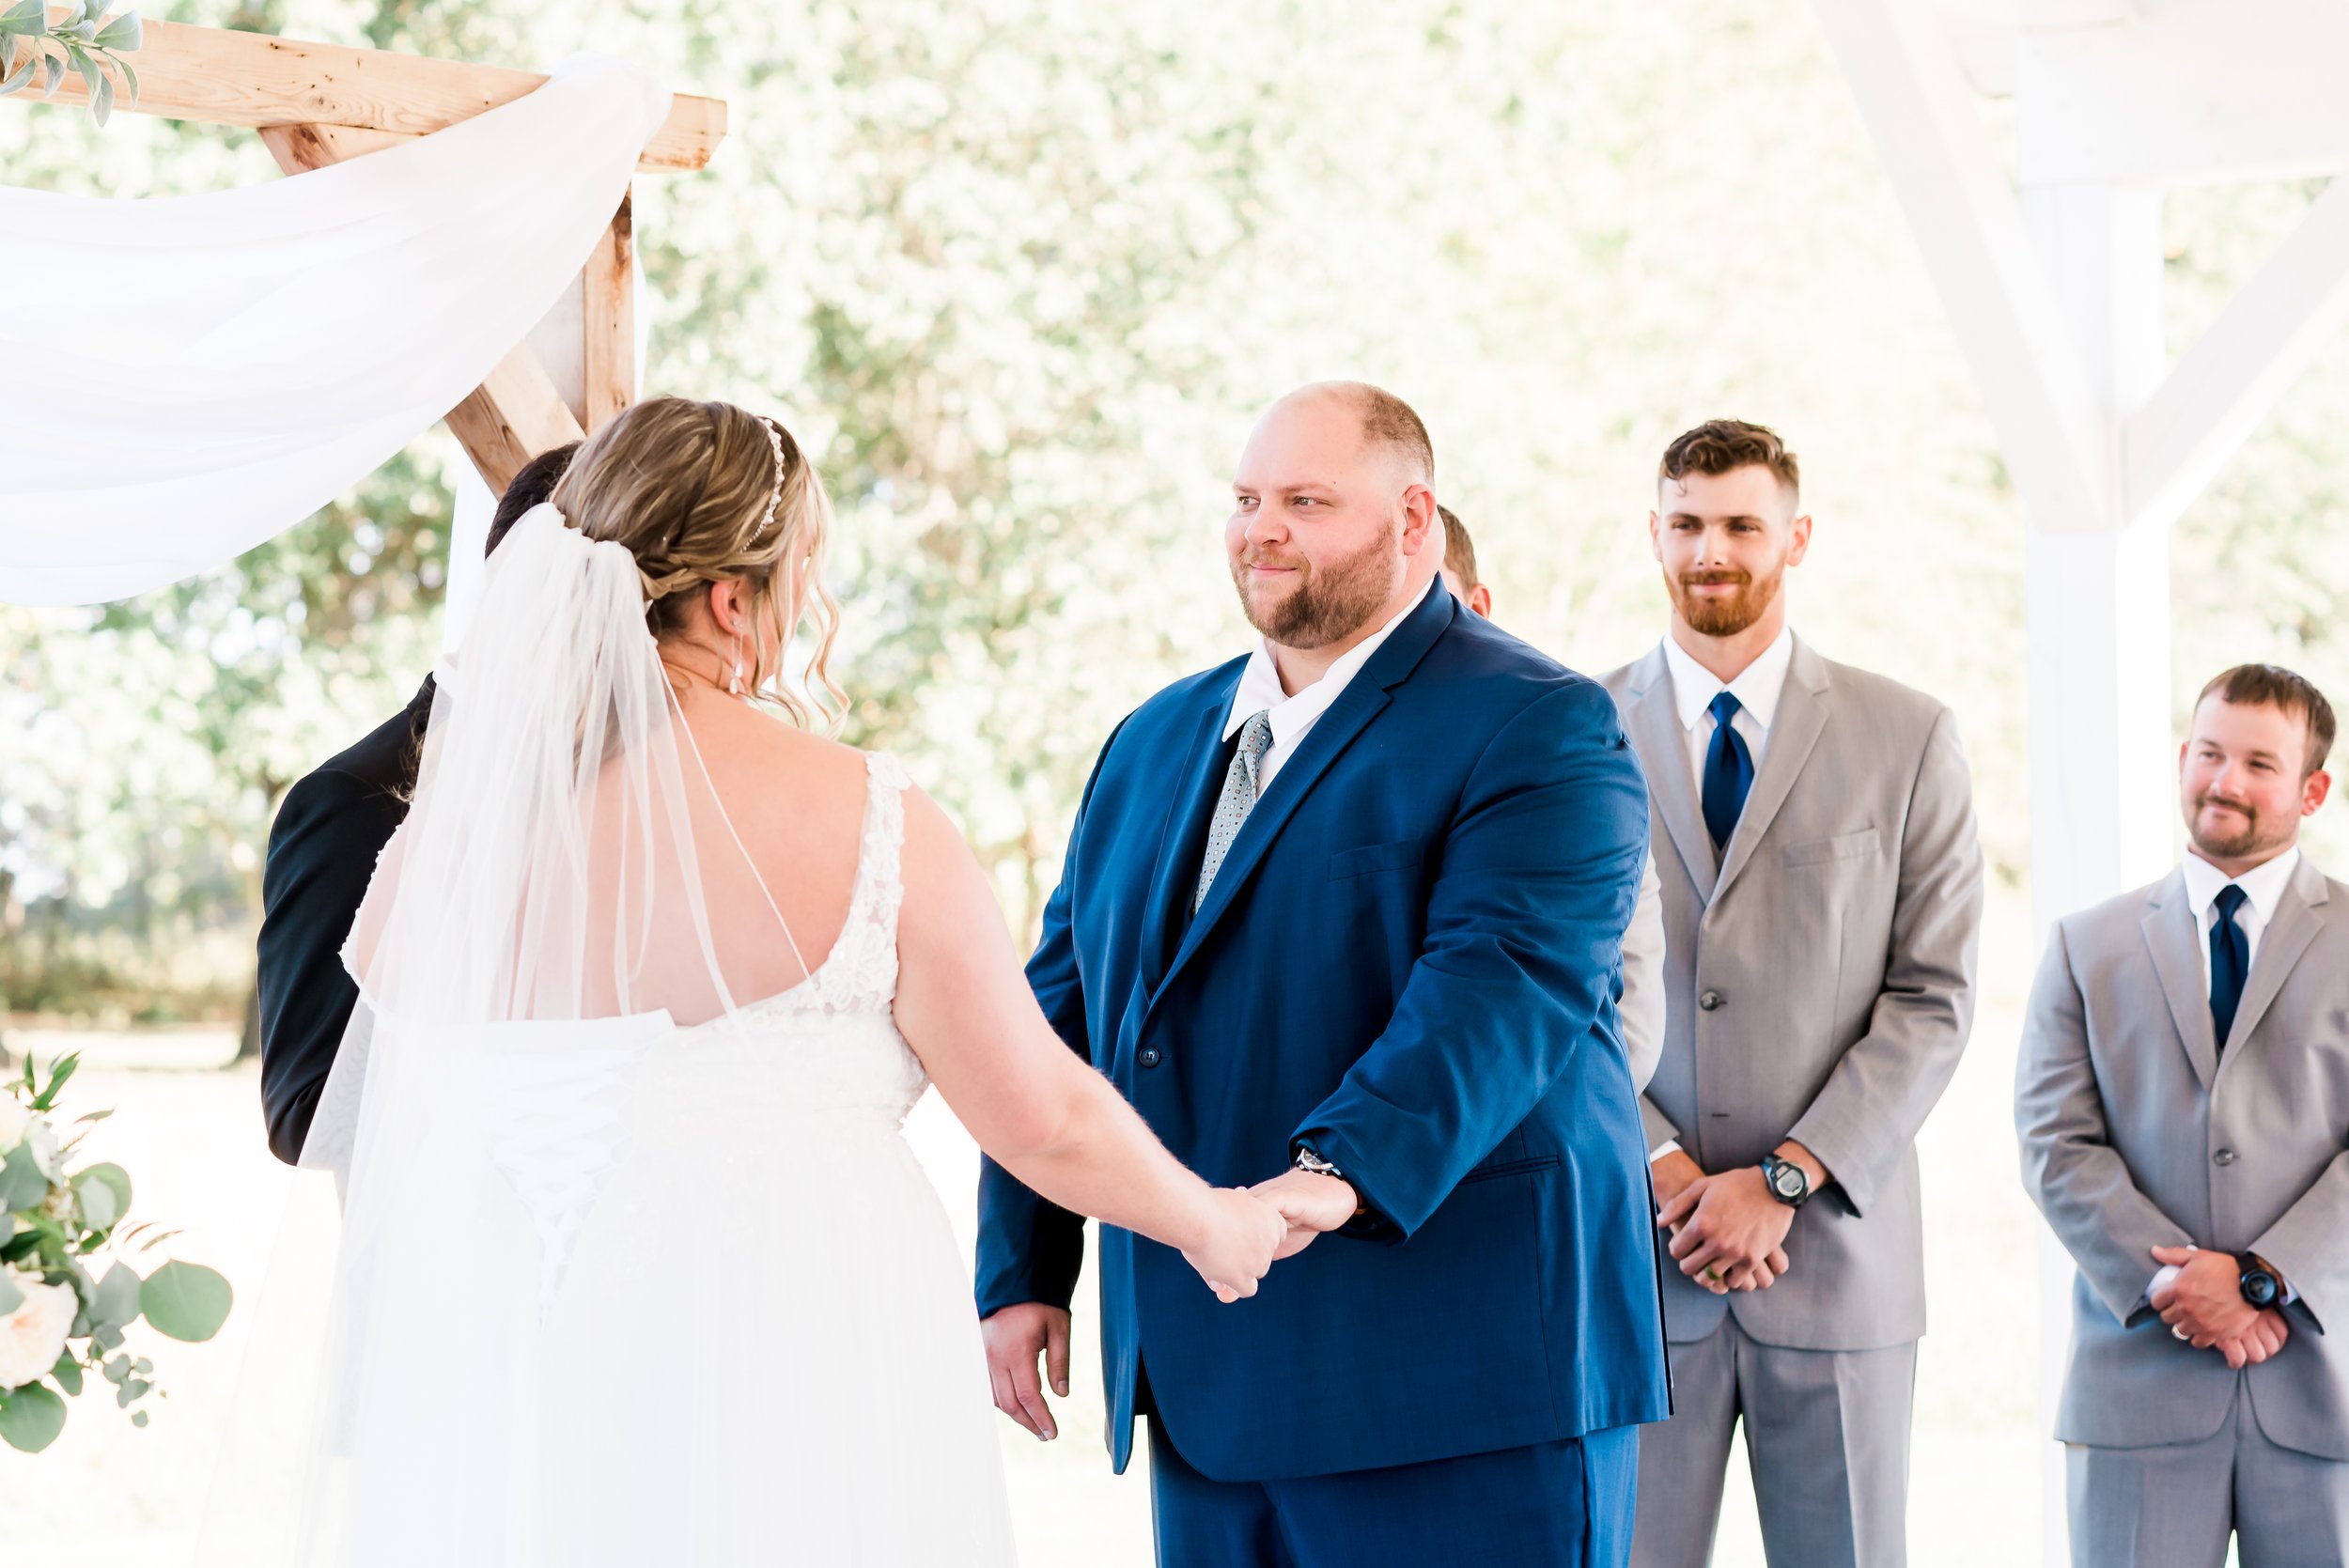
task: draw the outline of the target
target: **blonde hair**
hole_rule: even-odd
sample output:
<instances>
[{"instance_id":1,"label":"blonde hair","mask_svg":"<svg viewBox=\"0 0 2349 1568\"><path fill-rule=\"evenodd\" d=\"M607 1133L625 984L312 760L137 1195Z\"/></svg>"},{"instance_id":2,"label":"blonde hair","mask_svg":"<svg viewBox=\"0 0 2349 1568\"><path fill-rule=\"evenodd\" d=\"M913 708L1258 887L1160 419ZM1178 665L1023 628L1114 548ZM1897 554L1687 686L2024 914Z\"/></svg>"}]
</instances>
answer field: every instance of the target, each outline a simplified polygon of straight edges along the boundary
<instances>
[{"instance_id":1,"label":"blonde hair","mask_svg":"<svg viewBox=\"0 0 2349 1568\"><path fill-rule=\"evenodd\" d=\"M682 631L694 591L708 583L741 579L753 588L753 616L763 616L776 635L776 668L759 652L744 676L752 691L765 691L781 671L779 661L803 622L814 644L806 674L812 699L780 687L769 691L802 725L836 726L847 698L827 664L838 632L838 605L822 582L821 566L832 514L820 478L786 427L724 402L657 397L632 405L583 443L551 499L569 524L593 538L620 543L635 556L646 601L647 623L657 638Z\"/></svg>"}]
</instances>

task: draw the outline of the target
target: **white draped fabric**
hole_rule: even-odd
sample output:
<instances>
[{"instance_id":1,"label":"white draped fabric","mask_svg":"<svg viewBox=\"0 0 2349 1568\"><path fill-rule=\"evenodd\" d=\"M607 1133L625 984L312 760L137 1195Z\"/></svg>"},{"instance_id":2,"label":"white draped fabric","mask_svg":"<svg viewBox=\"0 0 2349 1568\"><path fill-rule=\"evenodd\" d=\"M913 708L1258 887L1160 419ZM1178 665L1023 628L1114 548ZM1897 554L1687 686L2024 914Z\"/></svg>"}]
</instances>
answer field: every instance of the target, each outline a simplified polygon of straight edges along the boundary
<instances>
[{"instance_id":1,"label":"white draped fabric","mask_svg":"<svg viewBox=\"0 0 2349 1568\"><path fill-rule=\"evenodd\" d=\"M585 55L565 63L538 91L411 144L253 189L141 200L109 200L0 187L0 277L26 282L19 307L0 314L0 601L46 606L115 600L213 568L302 520L352 486L459 402L559 298L621 201L643 147L668 114L670 95L625 61ZM70 281L71 297L99 303L62 318L38 303Z\"/></svg>"}]
</instances>

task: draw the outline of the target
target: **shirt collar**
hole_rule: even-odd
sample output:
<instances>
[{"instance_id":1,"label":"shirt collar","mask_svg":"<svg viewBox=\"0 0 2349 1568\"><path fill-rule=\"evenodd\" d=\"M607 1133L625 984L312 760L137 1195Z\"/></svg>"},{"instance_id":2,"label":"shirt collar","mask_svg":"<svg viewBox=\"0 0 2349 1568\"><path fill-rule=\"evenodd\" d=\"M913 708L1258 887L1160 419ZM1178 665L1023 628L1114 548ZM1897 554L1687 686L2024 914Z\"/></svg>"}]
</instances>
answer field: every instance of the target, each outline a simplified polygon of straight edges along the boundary
<instances>
[{"instance_id":1,"label":"shirt collar","mask_svg":"<svg viewBox=\"0 0 2349 1568\"><path fill-rule=\"evenodd\" d=\"M1283 691L1268 639L1260 638L1244 669L1221 737L1229 740L1257 711L1270 713L1276 745L1315 718L1337 699L1348 683L1405 619L1417 610L1440 582L1440 577L1432 580L1428 589L1364 641L1336 660L1321 678L1292 695Z\"/></svg>"},{"instance_id":2,"label":"shirt collar","mask_svg":"<svg viewBox=\"0 0 2349 1568\"><path fill-rule=\"evenodd\" d=\"M2272 921L2282 895L2302 856L2296 844L2272 859L2233 878L2197 854L2189 852L2182 860L2186 891L2198 923L2207 924L2211 908L2221 889L2232 883L2241 887L2263 925Z\"/></svg>"},{"instance_id":3,"label":"shirt collar","mask_svg":"<svg viewBox=\"0 0 2349 1568\"><path fill-rule=\"evenodd\" d=\"M1732 681L1724 683L1696 660L1667 632L1662 644L1672 683L1678 717L1685 730L1694 731L1717 695L1726 689L1765 732L1770 727L1791 664L1793 642L1791 625L1783 627L1771 644Z\"/></svg>"}]
</instances>

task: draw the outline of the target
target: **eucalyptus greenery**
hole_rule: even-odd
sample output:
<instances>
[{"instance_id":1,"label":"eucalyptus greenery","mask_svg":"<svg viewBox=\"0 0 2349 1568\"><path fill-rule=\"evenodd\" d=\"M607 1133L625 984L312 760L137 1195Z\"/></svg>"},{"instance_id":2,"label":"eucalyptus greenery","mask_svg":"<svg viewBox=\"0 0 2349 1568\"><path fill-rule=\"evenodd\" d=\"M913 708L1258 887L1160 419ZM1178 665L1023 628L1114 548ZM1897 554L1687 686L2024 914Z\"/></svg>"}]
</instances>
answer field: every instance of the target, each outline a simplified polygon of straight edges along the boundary
<instances>
[{"instance_id":1,"label":"eucalyptus greenery","mask_svg":"<svg viewBox=\"0 0 2349 1568\"><path fill-rule=\"evenodd\" d=\"M115 1389L117 1406L127 1410L154 1389L152 1362L125 1349L129 1330L141 1319L164 1337L193 1343L213 1338L228 1314L234 1297L227 1280L210 1268L180 1261L165 1261L143 1278L127 1259L148 1253L179 1233L126 1223L132 1198L132 1179L121 1166L103 1162L71 1170L68 1161L90 1126L109 1117L110 1110L88 1111L72 1125L81 1130L60 1142L49 1119L80 1060L71 1054L54 1062L44 1083L28 1059L20 1079L0 1086L0 1441L25 1452L39 1452L56 1439L67 1421L67 1399L81 1396L93 1371ZM136 1426L148 1424L145 1410L131 1412Z\"/></svg>"},{"instance_id":2,"label":"eucalyptus greenery","mask_svg":"<svg viewBox=\"0 0 2349 1568\"><path fill-rule=\"evenodd\" d=\"M105 16L105 1L70 0L61 17L51 19L48 0L21 0L0 15L0 97L14 94L30 86L37 72L42 77L42 96L53 96L69 68L79 75L87 88L89 112L101 127L110 116L115 101L114 81L107 69L118 73L135 103L139 88L135 72L122 54L140 49L143 30L136 10Z\"/></svg>"}]
</instances>

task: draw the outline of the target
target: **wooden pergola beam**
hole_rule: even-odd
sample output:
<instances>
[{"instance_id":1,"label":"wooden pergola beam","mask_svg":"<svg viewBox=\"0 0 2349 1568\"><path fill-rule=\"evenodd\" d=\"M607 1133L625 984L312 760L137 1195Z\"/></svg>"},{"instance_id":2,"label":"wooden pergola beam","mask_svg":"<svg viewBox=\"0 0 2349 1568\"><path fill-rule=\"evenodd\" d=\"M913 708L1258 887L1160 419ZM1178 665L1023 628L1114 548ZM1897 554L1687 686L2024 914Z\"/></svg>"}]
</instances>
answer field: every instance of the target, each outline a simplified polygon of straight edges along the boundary
<instances>
[{"instance_id":1,"label":"wooden pergola beam","mask_svg":"<svg viewBox=\"0 0 2349 1568\"><path fill-rule=\"evenodd\" d=\"M373 133L378 144L430 133L526 95L547 80L543 74L438 58L288 39L268 35L147 21L142 49L128 56L141 82L138 100L118 90L115 109L190 121L248 127L320 126ZM677 94L667 119L646 147L638 167L646 172L693 171L705 167L726 131L726 104L721 100ZM77 106L87 100L85 85L70 71L51 102Z\"/></svg>"},{"instance_id":2,"label":"wooden pergola beam","mask_svg":"<svg viewBox=\"0 0 2349 1568\"><path fill-rule=\"evenodd\" d=\"M583 438L583 432L539 360L527 345L516 346L476 389L445 416L445 422L493 494L502 494L516 474L537 454Z\"/></svg>"},{"instance_id":3,"label":"wooden pergola beam","mask_svg":"<svg viewBox=\"0 0 2349 1568\"><path fill-rule=\"evenodd\" d=\"M523 97L549 80L542 73L165 23L148 23L133 62L142 85L138 100L118 93L115 107L164 117L257 129L282 170L293 176L400 145ZM575 408L528 343L515 346L474 391L446 415L446 423L490 489L500 492L533 456L601 427L634 400L633 206L626 195L582 268L581 296L583 382ZM677 94L667 118L642 152L639 172L692 171L706 166L726 129L724 101ZM87 96L79 76L68 75L53 101L78 106Z\"/></svg>"}]
</instances>

